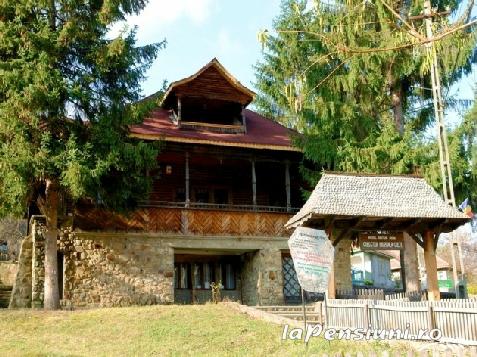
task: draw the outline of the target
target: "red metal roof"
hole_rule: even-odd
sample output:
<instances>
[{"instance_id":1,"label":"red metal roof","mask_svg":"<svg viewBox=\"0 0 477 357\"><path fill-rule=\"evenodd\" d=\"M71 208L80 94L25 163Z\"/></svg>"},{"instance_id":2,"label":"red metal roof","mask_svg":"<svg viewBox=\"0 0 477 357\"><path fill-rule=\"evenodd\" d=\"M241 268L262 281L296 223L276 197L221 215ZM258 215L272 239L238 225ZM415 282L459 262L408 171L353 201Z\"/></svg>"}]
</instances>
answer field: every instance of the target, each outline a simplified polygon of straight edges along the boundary
<instances>
[{"instance_id":1,"label":"red metal roof","mask_svg":"<svg viewBox=\"0 0 477 357\"><path fill-rule=\"evenodd\" d=\"M237 133L237 134L213 132L202 130L195 130L181 129L170 120L169 116L169 112L163 109L158 109L152 112L150 116L146 118L142 124L130 126L130 130L131 136L144 139L153 140L163 140L167 141L204 144L223 146L231 146L263 149L293 151L301 151L292 145L292 136L298 133L285 127L248 109L244 109L242 112L246 119L246 133Z\"/></svg>"}]
</instances>

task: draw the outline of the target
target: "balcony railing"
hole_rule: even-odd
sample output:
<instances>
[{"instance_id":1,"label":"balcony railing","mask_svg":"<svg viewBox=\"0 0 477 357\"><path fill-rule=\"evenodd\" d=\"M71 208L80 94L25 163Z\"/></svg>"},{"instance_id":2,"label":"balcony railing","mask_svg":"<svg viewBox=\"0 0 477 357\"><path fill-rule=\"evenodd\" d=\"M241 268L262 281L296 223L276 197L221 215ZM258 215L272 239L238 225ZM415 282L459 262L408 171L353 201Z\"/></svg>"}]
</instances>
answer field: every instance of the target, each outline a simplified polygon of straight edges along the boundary
<instances>
[{"instance_id":1,"label":"balcony railing","mask_svg":"<svg viewBox=\"0 0 477 357\"><path fill-rule=\"evenodd\" d=\"M176 208L188 208L192 209L215 210L237 211L246 212L283 212L294 213L298 212L299 208L290 208L279 206L251 205L240 205L224 204L208 203L192 202L188 203L184 202L175 202L159 201L149 200L140 202L139 207L153 207Z\"/></svg>"},{"instance_id":2,"label":"balcony railing","mask_svg":"<svg viewBox=\"0 0 477 357\"><path fill-rule=\"evenodd\" d=\"M149 201L148 205L143 205L133 212L127 215L116 213L99 208L78 208L75 213L74 223L76 228L87 231L115 231L138 232L171 233L185 235L245 236L265 236L278 237L288 235L283 226L293 214L282 207L248 206L238 206L191 203L187 208L185 203L163 203L154 205Z\"/></svg>"}]
</instances>

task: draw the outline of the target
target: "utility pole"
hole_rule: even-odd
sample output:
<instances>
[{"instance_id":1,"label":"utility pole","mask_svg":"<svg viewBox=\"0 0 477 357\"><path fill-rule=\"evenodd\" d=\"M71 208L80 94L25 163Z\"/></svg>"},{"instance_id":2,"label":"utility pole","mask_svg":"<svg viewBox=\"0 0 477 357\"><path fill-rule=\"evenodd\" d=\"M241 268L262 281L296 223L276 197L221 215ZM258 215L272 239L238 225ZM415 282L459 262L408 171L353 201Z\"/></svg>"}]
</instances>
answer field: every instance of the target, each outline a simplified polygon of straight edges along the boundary
<instances>
[{"instance_id":1,"label":"utility pole","mask_svg":"<svg viewBox=\"0 0 477 357\"><path fill-rule=\"evenodd\" d=\"M456 207L453 185L452 173L449 156L447 133L445 128L444 107L441 92L440 76L435 47L432 41L426 44L429 56L431 57L431 78L434 107L435 116L436 116L438 134L437 136L439 149L442 184L444 199L449 205ZM429 0L424 0L424 19L426 30L426 35L427 39L433 39L432 26L432 18L440 14L432 14L431 4Z\"/></svg>"},{"instance_id":2,"label":"utility pole","mask_svg":"<svg viewBox=\"0 0 477 357\"><path fill-rule=\"evenodd\" d=\"M446 202L451 206L456 207L455 197L454 192L451 166L449 156L448 142L444 116L444 107L441 92L441 87L440 76L435 47L433 42L432 23L433 17L438 16L447 15L447 13L432 13L430 0L425 0L423 15L415 18L424 18L426 33L426 38L430 40L426 45L427 50L431 60L431 69L430 67L432 89L435 117L436 117L438 134L437 137L439 150L443 197ZM462 277L465 285L465 276L461 249L460 244L460 236L457 240L453 231L451 234L452 246L453 278L456 297L460 297L459 285L455 253L456 247L458 252Z\"/></svg>"}]
</instances>

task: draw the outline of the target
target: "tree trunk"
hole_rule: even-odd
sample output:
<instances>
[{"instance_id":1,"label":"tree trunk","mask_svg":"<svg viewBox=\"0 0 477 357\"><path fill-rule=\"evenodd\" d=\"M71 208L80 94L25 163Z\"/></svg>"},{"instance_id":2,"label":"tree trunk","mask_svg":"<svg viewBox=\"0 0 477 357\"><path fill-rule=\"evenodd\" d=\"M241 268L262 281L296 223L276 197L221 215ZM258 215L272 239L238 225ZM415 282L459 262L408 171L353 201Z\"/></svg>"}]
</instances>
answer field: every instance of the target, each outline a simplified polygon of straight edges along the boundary
<instances>
[{"instance_id":1,"label":"tree trunk","mask_svg":"<svg viewBox=\"0 0 477 357\"><path fill-rule=\"evenodd\" d=\"M403 108L402 101L402 91L401 86L399 82L394 84L391 92L391 96L393 111L393 115L396 128L399 133L403 136L404 128Z\"/></svg>"},{"instance_id":2,"label":"tree trunk","mask_svg":"<svg viewBox=\"0 0 477 357\"><path fill-rule=\"evenodd\" d=\"M45 237L45 258L44 265L45 269L44 292L44 310L54 310L59 309L60 305L59 300L58 273L57 256L57 223L58 201L58 188L52 181L47 180L46 196L45 203L46 228Z\"/></svg>"}]
</instances>

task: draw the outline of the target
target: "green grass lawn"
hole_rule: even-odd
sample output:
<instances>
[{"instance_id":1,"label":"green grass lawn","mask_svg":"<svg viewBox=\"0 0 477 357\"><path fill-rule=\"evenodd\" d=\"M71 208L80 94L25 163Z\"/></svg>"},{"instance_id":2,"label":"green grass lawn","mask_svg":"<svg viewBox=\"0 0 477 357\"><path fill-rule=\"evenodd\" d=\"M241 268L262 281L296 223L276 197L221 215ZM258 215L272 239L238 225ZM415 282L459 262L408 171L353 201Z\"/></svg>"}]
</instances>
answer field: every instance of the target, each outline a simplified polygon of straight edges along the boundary
<instances>
[{"instance_id":1,"label":"green grass lawn","mask_svg":"<svg viewBox=\"0 0 477 357\"><path fill-rule=\"evenodd\" d=\"M298 356L327 353L333 355L339 352L365 352L388 350L405 352L405 347L383 343L357 343L341 341L328 342L320 338L312 338L307 352L302 341L281 341L282 327L262 321L253 319L226 306L209 304L198 306L157 306L49 312L30 310L0 310L0 355L11 356L27 355L72 356L114 356L135 355L180 356L184 355L231 356Z\"/></svg>"}]
</instances>

